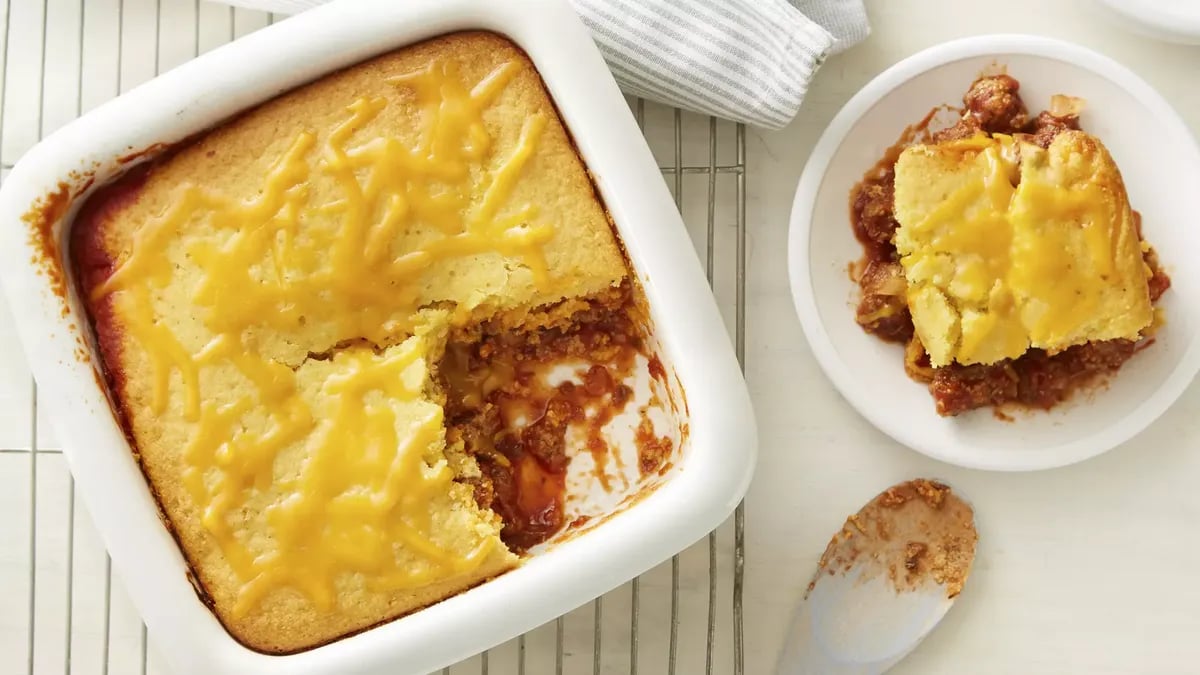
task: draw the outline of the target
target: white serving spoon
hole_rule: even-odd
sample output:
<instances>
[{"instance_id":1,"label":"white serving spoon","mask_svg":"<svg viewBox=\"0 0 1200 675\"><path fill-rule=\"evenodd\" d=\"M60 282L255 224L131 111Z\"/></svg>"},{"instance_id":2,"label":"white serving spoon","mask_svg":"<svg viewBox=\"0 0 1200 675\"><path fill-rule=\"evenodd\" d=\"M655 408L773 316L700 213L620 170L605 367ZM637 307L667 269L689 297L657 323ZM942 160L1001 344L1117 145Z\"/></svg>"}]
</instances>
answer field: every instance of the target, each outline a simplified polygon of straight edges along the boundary
<instances>
[{"instance_id":1,"label":"white serving spoon","mask_svg":"<svg viewBox=\"0 0 1200 675\"><path fill-rule=\"evenodd\" d=\"M961 591L973 563L977 538L972 508L942 483L920 479L893 486L862 507L830 541L789 631L778 666L778 675L880 675L909 654L940 621Z\"/></svg>"}]
</instances>

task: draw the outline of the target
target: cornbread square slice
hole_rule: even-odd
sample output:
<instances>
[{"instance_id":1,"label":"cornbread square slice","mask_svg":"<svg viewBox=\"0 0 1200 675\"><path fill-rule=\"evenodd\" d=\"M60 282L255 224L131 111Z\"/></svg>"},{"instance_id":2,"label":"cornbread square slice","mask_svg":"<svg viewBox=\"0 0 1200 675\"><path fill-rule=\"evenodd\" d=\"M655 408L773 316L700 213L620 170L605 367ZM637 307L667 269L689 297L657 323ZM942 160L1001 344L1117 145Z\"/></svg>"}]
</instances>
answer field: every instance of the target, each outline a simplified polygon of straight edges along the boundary
<instances>
[{"instance_id":1,"label":"cornbread square slice","mask_svg":"<svg viewBox=\"0 0 1200 675\"><path fill-rule=\"evenodd\" d=\"M1017 357L1033 346L1054 353L1092 340L1135 339L1153 320L1140 241L1117 166L1098 140L1082 132L1066 131L1056 136L1047 150L1025 140L998 134L907 148L896 163L895 214L900 226L894 239L909 286L907 295L915 329L934 365L988 363Z\"/></svg>"}]
</instances>

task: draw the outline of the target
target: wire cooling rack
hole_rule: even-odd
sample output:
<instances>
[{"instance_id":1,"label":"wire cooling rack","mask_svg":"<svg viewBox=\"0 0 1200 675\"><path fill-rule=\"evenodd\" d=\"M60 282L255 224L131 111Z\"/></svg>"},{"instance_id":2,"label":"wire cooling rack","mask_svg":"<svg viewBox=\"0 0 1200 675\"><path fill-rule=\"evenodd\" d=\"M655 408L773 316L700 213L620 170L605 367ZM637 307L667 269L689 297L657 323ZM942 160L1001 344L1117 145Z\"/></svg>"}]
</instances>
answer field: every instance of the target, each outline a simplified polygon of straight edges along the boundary
<instances>
[{"instance_id":1,"label":"wire cooling rack","mask_svg":"<svg viewBox=\"0 0 1200 675\"><path fill-rule=\"evenodd\" d=\"M23 358L10 313L0 299L0 673L139 674L168 672L111 566L83 504L76 502L73 483L51 426L38 411L39 394ZM40 138L94 106L201 53L274 22L275 16L192 0L7 0L3 6L0 78L0 178ZM447 675L481 674L744 673L742 589L744 554L744 513L740 506L731 521L663 565L550 623L443 671ZM635 99L629 102L653 149L705 267L741 359L744 353L746 160L745 128Z\"/></svg>"}]
</instances>

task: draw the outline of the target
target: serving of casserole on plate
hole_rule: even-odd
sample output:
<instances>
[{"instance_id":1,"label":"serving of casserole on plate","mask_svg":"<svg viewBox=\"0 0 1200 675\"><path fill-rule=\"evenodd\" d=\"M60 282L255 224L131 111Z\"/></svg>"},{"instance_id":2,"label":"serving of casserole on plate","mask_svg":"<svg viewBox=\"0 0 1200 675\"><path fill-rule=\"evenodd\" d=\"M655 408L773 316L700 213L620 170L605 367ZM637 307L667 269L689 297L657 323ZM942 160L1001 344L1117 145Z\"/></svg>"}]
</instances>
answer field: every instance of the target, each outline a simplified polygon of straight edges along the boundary
<instances>
[{"instance_id":1,"label":"serving of casserole on plate","mask_svg":"<svg viewBox=\"0 0 1200 675\"><path fill-rule=\"evenodd\" d=\"M949 416L991 405L1001 417L1005 407L1053 408L1080 389L1100 384L1143 347L1148 347L1155 318L1153 305L1171 285L1154 249L1141 238L1140 215L1131 209L1119 169L1100 140L1079 130L1079 114L1086 103L1063 95L1054 97L1051 108L1032 116L1021 97L1018 81L1006 73L979 77L964 94L962 116L952 125L932 133L927 127L937 110L906 131L907 137L890 149L850 192L851 224L865 251L853 273L862 291L855 317L864 330L882 339L905 344L905 369L914 380L928 384L939 414Z\"/></svg>"},{"instance_id":2,"label":"serving of casserole on plate","mask_svg":"<svg viewBox=\"0 0 1200 675\"><path fill-rule=\"evenodd\" d=\"M562 2L456 0L437 6L358 2L354 16L319 8L206 55L69 124L27 155L4 183L0 207L24 221L23 235L6 232L5 284L39 383L63 420L63 449L113 558L150 630L178 672L429 672L541 624L658 563L716 527L741 499L754 463L754 430L744 383L698 261L676 256L688 235L626 105L579 21Z\"/></svg>"},{"instance_id":3,"label":"serving of casserole on plate","mask_svg":"<svg viewBox=\"0 0 1200 675\"><path fill-rule=\"evenodd\" d=\"M1086 49L1044 37L992 34L929 47L888 69L857 93L827 127L806 166L795 195L789 239L789 271L793 298L813 355L839 391L868 421L904 445L949 463L991 470L1041 470L1080 461L1120 445L1154 421L1186 389L1200 365L1200 272L1187 262L1200 252L1200 239L1189 222L1200 209L1200 152L1185 125L1158 94L1124 67Z\"/></svg>"}]
</instances>

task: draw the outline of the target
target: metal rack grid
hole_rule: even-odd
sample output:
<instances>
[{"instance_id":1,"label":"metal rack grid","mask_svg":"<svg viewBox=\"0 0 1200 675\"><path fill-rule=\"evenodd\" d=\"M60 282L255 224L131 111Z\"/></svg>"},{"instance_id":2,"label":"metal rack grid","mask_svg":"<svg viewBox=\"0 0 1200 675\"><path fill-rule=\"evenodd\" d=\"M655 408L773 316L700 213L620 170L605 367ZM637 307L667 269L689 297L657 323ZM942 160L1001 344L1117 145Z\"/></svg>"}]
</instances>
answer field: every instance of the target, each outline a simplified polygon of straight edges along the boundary
<instances>
[{"instance_id":1,"label":"metal rack grid","mask_svg":"<svg viewBox=\"0 0 1200 675\"><path fill-rule=\"evenodd\" d=\"M38 391L22 358L9 312L0 299L0 514L0 671L8 673L166 673L125 593L81 503L76 505L73 483L50 425L38 412ZM18 158L41 137L90 108L163 71L216 46L274 22L275 16L192 0L8 0L4 3L0 71L0 181ZM555 621L443 671L445 675L504 673L744 673L743 625L744 508L740 505L730 522L664 564ZM637 100L630 102L684 216L742 360L745 343L746 150L745 127Z\"/></svg>"}]
</instances>

